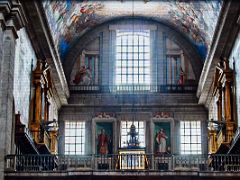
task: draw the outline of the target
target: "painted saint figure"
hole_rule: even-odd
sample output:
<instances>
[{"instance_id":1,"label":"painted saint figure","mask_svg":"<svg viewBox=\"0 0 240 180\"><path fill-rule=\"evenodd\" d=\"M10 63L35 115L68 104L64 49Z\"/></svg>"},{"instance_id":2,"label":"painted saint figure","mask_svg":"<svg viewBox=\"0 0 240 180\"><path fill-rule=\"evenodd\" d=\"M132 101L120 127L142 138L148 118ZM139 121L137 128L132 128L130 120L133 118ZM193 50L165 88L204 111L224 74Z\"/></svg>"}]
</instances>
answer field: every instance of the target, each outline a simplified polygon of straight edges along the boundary
<instances>
[{"instance_id":1,"label":"painted saint figure","mask_svg":"<svg viewBox=\"0 0 240 180\"><path fill-rule=\"evenodd\" d=\"M165 153L167 152L167 148L166 139L168 138L165 133L163 129L161 128L159 132L158 132L156 136L156 140L158 145L157 148L157 152L160 153Z\"/></svg>"},{"instance_id":2,"label":"painted saint figure","mask_svg":"<svg viewBox=\"0 0 240 180\"><path fill-rule=\"evenodd\" d=\"M91 70L88 66L87 68L84 64L84 66L82 66L78 72L77 72L73 81L74 84L86 85L90 85L92 83L92 79Z\"/></svg>"},{"instance_id":3,"label":"painted saint figure","mask_svg":"<svg viewBox=\"0 0 240 180\"><path fill-rule=\"evenodd\" d=\"M108 143L109 139L107 135L106 134L104 129L101 129L101 132L98 136L98 148L99 154L103 155L107 155L108 153Z\"/></svg>"},{"instance_id":4,"label":"painted saint figure","mask_svg":"<svg viewBox=\"0 0 240 180\"><path fill-rule=\"evenodd\" d=\"M178 83L178 85L184 85L184 76L185 74L181 66L180 71L180 73Z\"/></svg>"}]
</instances>

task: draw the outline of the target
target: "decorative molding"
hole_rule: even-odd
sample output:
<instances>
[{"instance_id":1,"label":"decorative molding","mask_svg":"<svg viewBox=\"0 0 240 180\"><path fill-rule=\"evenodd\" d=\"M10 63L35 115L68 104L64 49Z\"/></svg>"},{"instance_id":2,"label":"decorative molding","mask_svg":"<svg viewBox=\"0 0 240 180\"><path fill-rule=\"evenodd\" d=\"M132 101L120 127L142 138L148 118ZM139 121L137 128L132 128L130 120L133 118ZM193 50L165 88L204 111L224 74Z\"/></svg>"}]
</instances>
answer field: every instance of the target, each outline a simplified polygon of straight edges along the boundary
<instances>
[{"instance_id":1,"label":"decorative molding","mask_svg":"<svg viewBox=\"0 0 240 180\"><path fill-rule=\"evenodd\" d=\"M58 93L54 97L57 105L57 109L60 109L62 104L68 104L67 99L69 96L69 91L67 83L62 66L59 54L53 40L46 17L41 1L29 1L21 0L22 5L27 16L28 23L27 26L27 31L29 34L30 39L35 52L38 59L41 59L47 62L51 69L51 76L53 84L53 90Z\"/></svg>"},{"instance_id":2,"label":"decorative molding","mask_svg":"<svg viewBox=\"0 0 240 180\"><path fill-rule=\"evenodd\" d=\"M97 118L106 118L104 119L109 118L114 118L115 116L115 114L114 113L102 112L98 112L100 113L96 113L95 116Z\"/></svg>"},{"instance_id":3,"label":"decorative molding","mask_svg":"<svg viewBox=\"0 0 240 180\"><path fill-rule=\"evenodd\" d=\"M170 112L156 112L153 116L153 118L172 118L173 116L174 115Z\"/></svg>"},{"instance_id":4,"label":"decorative molding","mask_svg":"<svg viewBox=\"0 0 240 180\"><path fill-rule=\"evenodd\" d=\"M0 2L0 19L1 27L6 30L11 30L16 38L18 38L17 31L23 27L27 24L27 20L22 6L21 4L17 2L7 1L2 1L4 2Z\"/></svg>"},{"instance_id":5,"label":"decorative molding","mask_svg":"<svg viewBox=\"0 0 240 180\"><path fill-rule=\"evenodd\" d=\"M120 30L118 29L125 30L129 30L133 29L134 31L134 29L139 30L139 29L144 30L157 30L157 25L151 25L135 24L126 24L124 25L109 25L109 30Z\"/></svg>"}]
</instances>

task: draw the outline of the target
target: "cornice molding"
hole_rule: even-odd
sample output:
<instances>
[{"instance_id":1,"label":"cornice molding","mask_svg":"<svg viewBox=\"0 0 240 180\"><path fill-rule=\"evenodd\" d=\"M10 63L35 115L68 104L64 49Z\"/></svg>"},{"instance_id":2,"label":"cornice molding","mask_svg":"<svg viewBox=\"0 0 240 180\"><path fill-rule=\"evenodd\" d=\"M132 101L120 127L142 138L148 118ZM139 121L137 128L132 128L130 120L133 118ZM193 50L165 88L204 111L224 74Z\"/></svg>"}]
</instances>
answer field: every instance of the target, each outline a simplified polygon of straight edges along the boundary
<instances>
[{"instance_id":1,"label":"cornice molding","mask_svg":"<svg viewBox=\"0 0 240 180\"><path fill-rule=\"evenodd\" d=\"M56 93L55 100L59 109L63 104L67 104L67 99L69 96L69 91L67 83L61 62L60 57L58 53L56 45L54 43L48 23L46 15L41 3L41 1L34 0L30 1L21 0L24 10L26 14L28 23L26 27L28 34L37 57L39 59L43 60L47 62L51 69L51 75Z\"/></svg>"},{"instance_id":2,"label":"cornice molding","mask_svg":"<svg viewBox=\"0 0 240 180\"><path fill-rule=\"evenodd\" d=\"M13 33L15 38L18 38L17 31L23 27L25 27L27 23L27 20L22 6L19 2L15 1L8 0L4 1L1 1L0 4L0 19L1 27L5 30L11 30Z\"/></svg>"}]
</instances>

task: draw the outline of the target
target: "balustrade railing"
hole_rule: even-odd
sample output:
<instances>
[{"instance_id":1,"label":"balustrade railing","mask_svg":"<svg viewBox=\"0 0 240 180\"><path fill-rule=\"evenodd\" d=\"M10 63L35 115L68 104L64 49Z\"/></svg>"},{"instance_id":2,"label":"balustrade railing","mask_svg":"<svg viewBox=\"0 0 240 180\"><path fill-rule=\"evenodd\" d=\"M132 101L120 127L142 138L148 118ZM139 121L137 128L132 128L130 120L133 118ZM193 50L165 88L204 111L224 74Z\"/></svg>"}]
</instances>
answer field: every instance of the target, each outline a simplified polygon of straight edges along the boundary
<instances>
[{"instance_id":1,"label":"balustrade railing","mask_svg":"<svg viewBox=\"0 0 240 180\"><path fill-rule=\"evenodd\" d=\"M72 85L68 88L70 88L70 91L74 91L88 93L118 93L122 94L127 93L147 93L151 92L170 93L192 93L196 92L197 86L195 85L87 85Z\"/></svg>"},{"instance_id":2,"label":"balustrade railing","mask_svg":"<svg viewBox=\"0 0 240 180\"><path fill-rule=\"evenodd\" d=\"M15 132L16 130L16 135L25 134L27 134L25 135L29 137L29 139L33 140L33 136L30 130L31 129L28 129L25 125L21 124L22 125L16 125L16 129Z\"/></svg>"},{"instance_id":3,"label":"balustrade railing","mask_svg":"<svg viewBox=\"0 0 240 180\"><path fill-rule=\"evenodd\" d=\"M211 155L207 156L201 155L165 155L143 154L117 154L113 155L105 155L107 156L91 155L86 156L80 155L6 155L5 170L8 171L22 171L26 172L53 171L121 171L125 170L160 171L197 171L199 172L204 171L208 172L221 171L236 171L240 172L240 155Z\"/></svg>"}]
</instances>

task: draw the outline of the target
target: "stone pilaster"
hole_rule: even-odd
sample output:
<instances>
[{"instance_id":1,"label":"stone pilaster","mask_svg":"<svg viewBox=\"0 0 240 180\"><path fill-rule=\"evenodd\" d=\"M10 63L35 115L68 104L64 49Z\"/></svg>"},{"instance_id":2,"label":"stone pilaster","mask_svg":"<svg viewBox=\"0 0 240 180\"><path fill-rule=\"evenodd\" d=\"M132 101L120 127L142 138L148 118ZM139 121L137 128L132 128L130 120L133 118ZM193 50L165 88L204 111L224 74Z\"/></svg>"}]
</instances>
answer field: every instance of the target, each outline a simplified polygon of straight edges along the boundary
<instances>
[{"instance_id":1,"label":"stone pilaster","mask_svg":"<svg viewBox=\"0 0 240 180\"><path fill-rule=\"evenodd\" d=\"M17 31L24 26L25 22L25 17L21 6L18 2L9 0L10 1L1 1L0 4L0 78L1 76L0 83L0 125L1 123L0 130L0 140L1 144L0 149L0 180L4 180L5 155L8 154L13 153L13 144L14 144L12 136L14 132L13 131L14 127L13 126L15 120L15 116L13 116L14 110L13 87L15 50L16 41L17 35Z\"/></svg>"}]
</instances>

